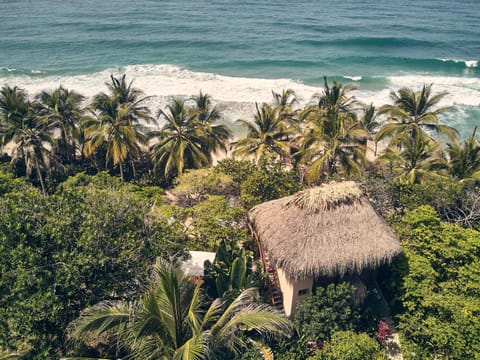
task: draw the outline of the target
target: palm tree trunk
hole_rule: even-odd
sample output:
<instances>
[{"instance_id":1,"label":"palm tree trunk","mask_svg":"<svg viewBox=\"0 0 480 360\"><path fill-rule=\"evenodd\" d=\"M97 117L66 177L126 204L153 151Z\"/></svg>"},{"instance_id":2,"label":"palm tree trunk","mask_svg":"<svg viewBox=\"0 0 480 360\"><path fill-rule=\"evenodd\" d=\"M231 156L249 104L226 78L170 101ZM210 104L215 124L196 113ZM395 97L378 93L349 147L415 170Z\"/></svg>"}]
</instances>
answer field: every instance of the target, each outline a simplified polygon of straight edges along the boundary
<instances>
[{"instance_id":1,"label":"palm tree trunk","mask_svg":"<svg viewBox=\"0 0 480 360\"><path fill-rule=\"evenodd\" d=\"M36 168L39 180L41 185L42 193L45 197L46 194L45 187L43 180L43 178L42 176L40 167L38 161L38 160L35 156L35 160Z\"/></svg>"},{"instance_id":2,"label":"palm tree trunk","mask_svg":"<svg viewBox=\"0 0 480 360\"><path fill-rule=\"evenodd\" d=\"M133 177L135 180L136 176L136 169L133 159L131 162L132 167Z\"/></svg>"},{"instance_id":3,"label":"palm tree trunk","mask_svg":"<svg viewBox=\"0 0 480 360\"><path fill-rule=\"evenodd\" d=\"M124 180L123 168L121 160L119 163L119 167L120 171L121 181L123 184Z\"/></svg>"}]
</instances>

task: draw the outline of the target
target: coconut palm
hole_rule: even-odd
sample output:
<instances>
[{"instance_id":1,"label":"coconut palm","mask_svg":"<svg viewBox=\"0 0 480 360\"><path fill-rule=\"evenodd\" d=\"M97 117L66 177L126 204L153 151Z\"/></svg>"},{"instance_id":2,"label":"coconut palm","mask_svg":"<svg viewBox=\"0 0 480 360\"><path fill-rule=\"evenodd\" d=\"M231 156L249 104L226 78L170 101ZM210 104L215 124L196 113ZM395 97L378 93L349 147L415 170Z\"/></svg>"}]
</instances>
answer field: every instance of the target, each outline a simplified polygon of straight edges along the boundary
<instances>
[{"instance_id":1,"label":"coconut palm","mask_svg":"<svg viewBox=\"0 0 480 360\"><path fill-rule=\"evenodd\" d=\"M192 111L196 112L198 123L198 125L204 132L206 151L209 161L209 165L212 165L212 153L217 153L219 150L227 152L226 142L233 136L230 130L226 125L215 123L221 119L221 114L217 107L212 104L211 97L210 95L200 92L198 96L194 96L195 106Z\"/></svg>"},{"instance_id":2,"label":"coconut palm","mask_svg":"<svg viewBox=\"0 0 480 360\"><path fill-rule=\"evenodd\" d=\"M454 140L458 133L454 128L445 125L439 124L438 116L450 110L450 107L441 107L434 109L438 104L446 95L446 93L440 93L433 95L431 89L431 85L424 85L421 91L416 92L408 88L401 88L398 92L392 91L391 96L394 105L385 105L380 110L380 114L389 114L388 122L377 132L376 140L381 140L387 138L393 138L398 137L406 139L405 134L412 138L421 137L431 137L430 132L440 133Z\"/></svg>"},{"instance_id":3,"label":"coconut palm","mask_svg":"<svg viewBox=\"0 0 480 360\"><path fill-rule=\"evenodd\" d=\"M158 113L158 117L162 118L166 123L159 132L153 132L151 136L158 137L159 141L153 145L151 149L154 166L156 170L160 170L163 175L166 179L182 174L184 169L199 168L209 165L211 161L210 152L212 145L212 141L208 140L203 125L198 122L198 113L186 106L185 101L178 99L174 99L167 107L165 111L160 109Z\"/></svg>"},{"instance_id":4,"label":"coconut palm","mask_svg":"<svg viewBox=\"0 0 480 360\"><path fill-rule=\"evenodd\" d=\"M136 124L142 121L148 123L153 121L148 108L144 103L150 97L145 97L143 92L140 89L133 87L133 81L127 83L126 78L126 73L119 78L117 78L111 75L111 83L105 83L109 90L109 94L101 93L96 96L96 101L97 103L102 101L102 99L114 98L119 105L125 104L129 104L130 111L129 112L129 120L132 124Z\"/></svg>"},{"instance_id":5,"label":"coconut palm","mask_svg":"<svg viewBox=\"0 0 480 360\"><path fill-rule=\"evenodd\" d=\"M349 116L354 116L353 108L356 103L355 98L349 95L349 92L356 88L352 85L345 85L341 83L333 82L332 86L328 85L328 81L326 76L324 76L324 89L321 94L317 96L319 100L318 101L318 107L325 110L328 114L340 114L342 113L349 114Z\"/></svg>"},{"instance_id":6,"label":"coconut palm","mask_svg":"<svg viewBox=\"0 0 480 360\"><path fill-rule=\"evenodd\" d=\"M124 164L128 157L138 157L141 151L141 145L146 145L147 140L142 127L138 124L134 124L132 119L136 119L136 111L135 104L129 103L119 103L115 97L96 96L93 102L93 117L85 118L82 124L84 131L86 141L83 149L85 156L89 157L101 147L106 149L105 165L106 167L111 159L114 166L118 165L122 182L124 181Z\"/></svg>"},{"instance_id":7,"label":"coconut palm","mask_svg":"<svg viewBox=\"0 0 480 360\"><path fill-rule=\"evenodd\" d=\"M60 134L58 144L58 151L66 161L71 162L75 161L80 131L78 126L83 115L83 111L81 104L84 100L84 96L61 86L53 91L43 91L36 96L36 99L39 103L39 113L49 125L50 128L59 130Z\"/></svg>"},{"instance_id":8,"label":"coconut palm","mask_svg":"<svg viewBox=\"0 0 480 360\"><path fill-rule=\"evenodd\" d=\"M288 121L291 126L295 126L298 119L296 117L296 111L294 108L298 102L295 91L292 89L287 89L279 93L272 91L273 99L273 106L280 108L280 116L284 119Z\"/></svg>"},{"instance_id":9,"label":"coconut palm","mask_svg":"<svg viewBox=\"0 0 480 360\"><path fill-rule=\"evenodd\" d=\"M359 173L366 162L365 154L366 150L365 139L368 135L365 129L357 119L353 109L356 100L347 93L353 88L336 82L330 87L325 77L325 89L319 96L318 105L307 107L300 115L305 127L297 140L300 147L294 155L298 165L307 165L306 178L307 182L318 182L321 178L326 178L336 173L347 176Z\"/></svg>"},{"instance_id":10,"label":"coconut palm","mask_svg":"<svg viewBox=\"0 0 480 360\"><path fill-rule=\"evenodd\" d=\"M377 153L377 141L375 141L375 135L379 128L380 128L380 124L377 120L377 115L378 115L376 107L372 103L368 105L363 105L363 113L359 120L368 134L368 136L365 140L365 145L368 140L374 140L375 144L374 155L378 154Z\"/></svg>"},{"instance_id":11,"label":"coconut palm","mask_svg":"<svg viewBox=\"0 0 480 360\"><path fill-rule=\"evenodd\" d=\"M365 154L366 146L362 143L367 134L365 130L359 122L347 121L340 116L329 116L320 121L311 121L307 123L300 140L300 148L294 155L299 164L304 164L307 166L306 177L307 182L315 183L323 178L327 178L336 173L348 176L360 173L366 162Z\"/></svg>"},{"instance_id":12,"label":"coconut palm","mask_svg":"<svg viewBox=\"0 0 480 360\"><path fill-rule=\"evenodd\" d=\"M428 136L423 137L419 136L413 138L404 133L402 136L397 135L394 140L403 145L401 149L395 141L386 149L385 154L380 157L380 161L387 162L397 174L397 180L409 184L420 183L429 178L442 176L434 171L441 170L444 166L444 159L438 143Z\"/></svg>"},{"instance_id":13,"label":"coconut palm","mask_svg":"<svg viewBox=\"0 0 480 360\"><path fill-rule=\"evenodd\" d=\"M447 151L449 157L448 168L451 175L461 180L471 179L480 180L480 144L475 136L477 128L476 126L473 132L468 139L465 140L463 144L455 140L451 143L447 144L446 153Z\"/></svg>"},{"instance_id":14,"label":"coconut palm","mask_svg":"<svg viewBox=\"0 0 480 360\"><path fill-rule=\"evenodd\" d=\"M284 122L286 136L285 140L290 143L290 148L289 152L292 153L297 145L293 142L290 142L293 136L300 131L301 124L299 120L299 116L300 110L295 108L295 106L298 102L295 91L292 89L287 89L279 93L272 91L273 99L272 107L279 109L279 115L280 119Z\"/></svg>"},{"instance_id":15,"label":"coconut palm","mask_svg":"<svg viewBox=\"0 0 480 360\"><path fill-rule=\"evenodd\" d=\"M292 89L287 89L279 93L272 91L273 99L274 99L273 104L273 106L279 106L283 108L284 109L292 109L294 105L298 102L297 100L295 91Z\"/></svg>"},{"instance_id":16,"label":"coconut palm","mask_svg":"<svg viewBox=\"0 0 480 360\"><path fill-rule=\"evenodd\" d=\"M3 146L7 144L6 136L8 132L15 128L11 125L20 121L28 111L29 104L26 93L23 90L16 87L3 86L0 92L0 143L3 152Z\"/></svg>"},{"instance_id":17,"label":"coconut palm","mask_svg":"<svg viewBox=\"0 0 480 360\"><path fill-rule=\"evenodd\" d=\"M2 115L1 131L2 135L2 144L13 142L15 146L13 151L12 162L20 160L24 161L27 176L31 176L33 168L35 170L44 196L46 193L42 172L49 170L51 154L50 150L54 141L49 131L47 124L40 119L33 104L29 101L26 93L22 90L16 87L4 86L0 91L0 112Z\"/></svg>"},{"instance_id":18,"label":"coconut palm","mask_svg":"<svg viewBox=\"0 0 480 360\"><path fill-rule=\"evenodd\" d=\"M289 330L289 321L266 305L254 302L254 291L250 289L244 291L229 304L221 299L215 300L205 311L201 308L205 300L199 285L194 285L178 266L161 261L155 266L153 282L143 294L140 300L129 303L121 302L104 302L85 310L81 317L71 324L69 334L74 338L89 341L107 335L113 336L116 344L128 352L131 358L138 359L216 359L231 358L227 354L236 354L249 345L248 337L255 333L260 336L276 334L286 334Z\"/></svg>"},{"instance_id":19,"label":"coconut palm","mask_svg":"<svg viewBox=\"0 0 480 360\"><path fill-rule=\"evenodd\" d=\"M286 123L286 121L281 115L280 107L273 107L265 103L260 107L256 103L256 111L253 122L241 119L236 121L248 129L246 137L242 138L237 141L232 143L233 151L234 156L248 157L253 156L257 162L263 157L271 155L285 160L289 155L289 145L288 136L291 132Z\"/></svg>"}]
</instances>

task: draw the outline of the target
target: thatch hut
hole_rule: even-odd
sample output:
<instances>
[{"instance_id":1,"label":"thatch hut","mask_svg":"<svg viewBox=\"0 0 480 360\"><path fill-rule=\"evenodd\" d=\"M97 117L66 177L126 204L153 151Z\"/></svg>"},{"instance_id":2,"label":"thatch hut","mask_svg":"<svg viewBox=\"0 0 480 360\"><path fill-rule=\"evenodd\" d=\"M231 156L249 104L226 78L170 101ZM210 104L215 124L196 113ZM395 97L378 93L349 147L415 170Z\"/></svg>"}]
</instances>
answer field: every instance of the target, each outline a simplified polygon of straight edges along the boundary
<instances>
[{"instance_id":1,"label":"thatch hut","mask_svg":"<svg viewBox=\"0 0 480 360\"><path fill-rule=\"evenodd\" d=\"M275 275L281 289L284 309L287 315L293 315L297 301L301 300L311 293L314 279L323 278L338 278L348 274L360 274L367 269L374 269L389 261L402 250L397 237L384 220L376 213L363 190L354 182L333 182L302 191L294 195L260 204L250 211L250 220L253 231L258 241L264 265L268 271L269 264L277 269Z\"/></svg>"}]
</instances>

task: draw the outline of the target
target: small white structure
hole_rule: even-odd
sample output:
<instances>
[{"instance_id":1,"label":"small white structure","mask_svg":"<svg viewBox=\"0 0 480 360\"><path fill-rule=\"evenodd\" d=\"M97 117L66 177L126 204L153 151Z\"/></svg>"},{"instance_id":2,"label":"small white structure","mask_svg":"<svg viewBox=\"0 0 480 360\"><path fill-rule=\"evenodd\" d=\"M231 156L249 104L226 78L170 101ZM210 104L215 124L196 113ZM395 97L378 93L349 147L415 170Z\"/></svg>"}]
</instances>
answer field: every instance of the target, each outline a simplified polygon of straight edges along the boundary
<instances>
[{"instance_id":1,"label":"small white structure","mask_svg":"<svg viewBox=\"0 0 480 360\"><path fill-rule=\"evenodd\" d=\"M196 277L204 277L204 264L206 260L209 260L212 264L215 259L216 254L215 252L193 251L186 252L190 255L189 259L181 263L181 267L185 274L189 276Z\"/></svg>"}]
</instances>

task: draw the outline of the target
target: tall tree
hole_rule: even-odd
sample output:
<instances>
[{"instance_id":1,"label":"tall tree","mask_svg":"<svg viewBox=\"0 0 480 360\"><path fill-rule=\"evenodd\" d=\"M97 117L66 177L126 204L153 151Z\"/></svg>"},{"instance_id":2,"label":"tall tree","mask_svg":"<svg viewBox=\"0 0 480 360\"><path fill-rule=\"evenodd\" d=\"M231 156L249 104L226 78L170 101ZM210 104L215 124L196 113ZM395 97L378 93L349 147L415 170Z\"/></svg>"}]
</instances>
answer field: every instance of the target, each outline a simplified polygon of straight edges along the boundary
<instances>
[{"instance_id":1,"label":"tall tree","mask_svg":"<svg viewBox=\"0 0 480 360\"><path fill-rule=\"evenodd\" d=\"M384 106L379 110L380 114L389 114L388 122L377 132L376 139L379 140L398 137L406 139L405 135L411 138L424 137L431 137L430 132L440 133L452 139L456 138L458 132L450 126L440 124L438 116L450 110L449 107L436 107L439 103L447 94L445 93L432 94L431 85L424 85L420 91L416 92L408 88L401 88L398 92L392 91L391 96L393 104Z\"/></svg>"},{"instance_id":2,"label":"tall tree","mask_svg":"<svg viewBox=\"0 0 480 360\"><path fill-rule=\"evenodd\" d=\"M221 114L217 107L212 104L211 97L210 95L200 92L198 96L194 96L195 105L192 111L196 112L199 127L204 133L205 140L204 143L209 161L209 165L212 165L212 154L221 151L227 152L226 142L233 136L230 130L226 125L216 123L221 119Z\"/></svg>"},{"instance_id":3,"label":"tall tree","mask_svg":"<svg viewBox=\"0 0 480 360\"><path fill-rule=\"evenodd\" d=\"M351 87L335 82L330 86L325 77L325 90L320 94L317 106L308 107L302 112L301 117L304 123L304 127L298 141L300 146L294 157L299 164L307 165L306 178L307 182L317 182L323 178L327 178L333 174L338 173L348 176L360 172L366 161L364 139L369 135L358 120L352 107L356 100L348 94Z\"/></svg>"},{"instance_id":4,"label":"tall tree","mask_svg":"<svg viewBox=\"0 0 480 360\"><path fill-rule=\"evenodd\" d=\"M238 353L249 344L247 339L254 333L261 335L286 334L289 329L289 320L270 309L267 305L255 303L252 289L245 290L229 304L218 298L204 311L200 308L203 300L199 285L194 285L178 266L161 261L155 268L155 277L153 283L146 290L140 300L129 304L122 302L101 303L86 310L82 316L71 325L71 337L88 341L109 334L118 340L117 344L124 347L134 359L155 359L159 358L176 359L222 359Z\"/></svg>"},{"instance_id":5,"label":"tall tree","mask_svg":"<svg viewBox=\"0 0 480 360\"><path fill-rule=\"evenodd\" d=\"M198 112L193 110L186 105L184 100L178 99L174 99L167 107L165 111L160 109L157 116L167 122L160 131L152 133L152 136L158 137L160 141L152 146L151 151L155 169L160 171L165 178L169 179L183 173L184 169L199 168L209 165L211 161L210 152L212 145L212 140L208 140L202 124L198 122Z\"/></svg>"},{"instance_id":6,"label":"tall tree","mask_svg":"<svg viewBox=\"0 0 480 360\"><path fill-rule=\"evenodd\" d=\"M51 149L54 143L54 139L51 135L46 122L42 121L39 117L34 105L30 102L26 93L17 87L4 86L0 91L0 111L2 115L2 144L7 144L13 141L14 147L12 162L20 160L24 161L27 176L31 176L34 168L40 184L44 196L46 192L42 171L48 171L51 157Z\"/></svg>"},{"instance_id":7,"label":"tall tree","mask_svg":"<svg viewBox=\"0 0 480 360\"><path fill-rule=\"evenodd\" d=\"M475 136L477 128L476 126L469 138L465 140L463 144L456 140L451 143L447 144L446 152L448 153L449 157L448 164L448 168L451 175L461 180L469 179L480 180L480 144Z\"/></svg>"},{"instance_id":8,"label":"tall tree","mask_svg":"<svg viewBox=\"0 0 480 360\"><path fill-rule=\"evenodd\" d=\"M2 147L9 142L7 134L12 130L14 123L19 122L18 118L23 118L28 111L29 104L27 95L24 90L15 87L3 86L0 92L0 144Z\"/></svg>"},{"instance_id":9,"label":"tall tree","mask_svg":"<svg viewBox=\"0 0 480 360\"><path fill-rule=\"evenodd\" d=\"M147 107L143 104L148 98L143 96L143 92L132 86L133 82L127 83L125 74L121 78L111 77L111 83L106 83L110 93L99 93L94 98L91 107L94 116L86 119L82 125L86 139L83 151L86 156L90 156L101 147L105 145L106 153L105 165L112 159L114 166L118 165L122 181L124 181L124 163L130 158L133 167L133 159L139 156L142 150L142 145L147 146L144 123L154 122Z\"/></svg>"},{"instance_id":10,"label":"tall tree","mask_svg":"<svg viewBox=\"0 0 480 360\"><path fill-rule=\"evenodd\" d=\"M129 104L130 109L129 116L129 120L132 124L136 124L142 122L148 123L153 122L153 118L151 116L149 108L144 103L150 98L143 95L145 94L139 89L133 86L133 81L127 83L126 78L126 74L125 74L118 78L111 75L111 82L104 83L109 90L109 94L101 93L96 96L96 101L100 103L102 99L109 98L114 98L119 105L125 104Z\"/></svg>"},{"instance_id":11,"label":"tall tree","mask_svg":"<svg viewBox=\"0 0 480 360\"><path fill-rule=\"evenodd\" d=\"M280 109L280 117L286 120L288 125L295 127L299 124L297 124L298 119L296 115L297 111L294 106L299 103L298 102L296 94L293 89L287 89L279 93L272 91L273 99L273 106Z\"/></svg>"},{"instance_id":12,"label":"tall tree","mask_svg":"<svg viewBox=\"0 0 480 360\"><path fill-rule=\"evenodd\" d=\"M377 120L378 113L376 107L371 103L368 105L363 105L362 114L359 120L368 134L367 138L364 140L366 145L368 140L374 140L375 146L374 151L374 155L378 154L377 153L377 142L375 139L375 134L379 129L381 125Z\"/></svg>"},{"instance_id":13,"label":"tall tree","mask_svg":"<svg viewBox=\"0 0 480 360\"><path fill-rule=\"evenodd\" d=\"M50 128L59 130L60 134L59 140L57 143L57 150L64 160L70 163L75 161L80 131L79 126L80 120L83 115L83 109L81 105L85 98L80 94L60 86L56 89L52 91L43 91L36 96L39 106L39 113L45 120Z\"/></svg>"},{"instance_id":14,"label":"tall tree","mask_svg":"<svg viewBox=\"0 0 480 360\"><path fill-rule=\"evenodd\" d=\"M441 176L433 170L443 169L443 160L441 151L438 143L429 137L418 136L413 138L404 133L402 138L398 135L394 138L400 144L402 144L402 148L398 147L396 142L392 141L391 145L386 150L385 154L381 156L380 161L387 161L397 175L397 180L409 184L420 183L432 177L436 177Z\"/></svg>"},{"instance_id":15,"label":"tall tree","mask_svg":"<svg viewBox=\"0 0 480 360\"><path fill-rule=\"evenodd\" d=\"M86 140L84 147L84 154L88 157L90 156L101 147L104 146L106 150L105 167L111 159L114 166L118 165L122 181L124 181L124 164L128 156L138 156L141 151L141 145L146 145L147 139L141 126L133 123L132 118L135 118L135 106L130 103L125 103L119 104L116 98L112 97L96 97L93 102L94 116L84 119L82 126L83 126Z\"/></svg>"},{"instance_id":16,"label":"tall tree","mask_svg":"<svg viewBox=\"0 0 480 360\"><path fill-rule=\"evenodd\" d=\"M281 109L278 107L273 107L265 103L260 107L256 103L256 112L254 116L253 122L241 119L236 121L247 129L246 137L242 138L237 141L232 143L233 151L233 155L237 156L246 157L253 156L257 162L264 156L274 156L284 160L289 156L289 147L288 134L292 132L288 127L285 119L281 115Z\"/></svg>"}]
</instances>

